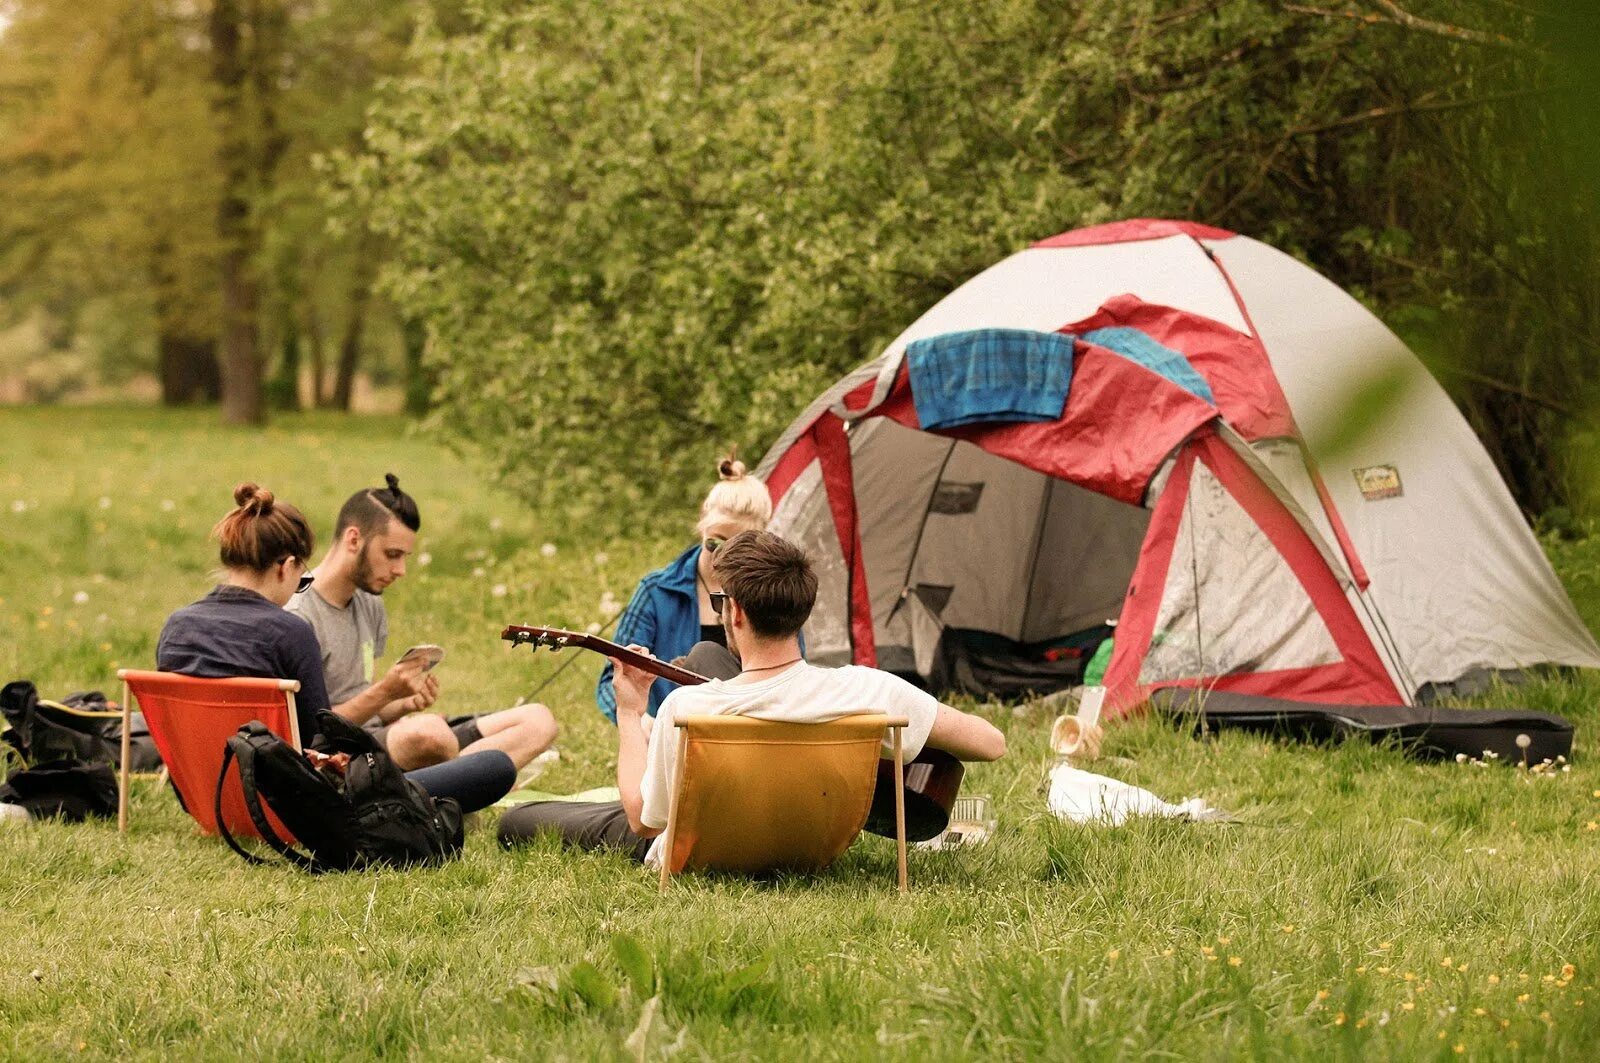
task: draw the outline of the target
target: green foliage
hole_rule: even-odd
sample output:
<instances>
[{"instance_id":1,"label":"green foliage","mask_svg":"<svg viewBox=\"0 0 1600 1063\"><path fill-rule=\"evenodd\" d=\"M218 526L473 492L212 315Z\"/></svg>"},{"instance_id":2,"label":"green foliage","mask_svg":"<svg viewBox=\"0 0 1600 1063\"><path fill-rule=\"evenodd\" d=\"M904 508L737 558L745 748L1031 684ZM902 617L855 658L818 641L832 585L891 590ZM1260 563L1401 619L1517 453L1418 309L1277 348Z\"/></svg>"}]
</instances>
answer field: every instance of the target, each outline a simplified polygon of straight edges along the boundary
<instances>
[{"instance_id":1,"label":"green foliage","mask_svg":"<svg viewBox=\"0 0 1600 1063\"><path fill-rule=\"evenodd\" d=\"M1572 160L1539 105L1562 74L1537 46L1534 21L1503 4L1460 2L1431 13L1511 37L1516 47L1480 44L1399 23L1372 4L1372 18L1263 0L1224 0L1187 6L1107 0L995 0L959 5L885 3L709 5L671 0L645 10L567 0L479 0L452 31L426 26L370 116L365 155L345 163L344 178L398 250L387 291L429 326L440 428L495 455L502 478L527 500L580 514L682 511L702 487L714 452L735 441L757 454L824 385L867 358L961 280L1032 240L1075 226L1138 215L1191 217L1245 231L1303 256L1384 307L1442 307L1450 314L1443 363L1464 368L1447 378L1492 437L1510 422L1488 405L1511 373L1539 377L1523 390L1538 394L1560 372L1591 388L1596 320L1567 312L1595 289L1591 215L1577 217ZM1559 446L1569 424L1535 417L1540 453ZM1530 506L1554 489L1504 462ZM1550 329L1570 331L1582 344L1553 350Z\"/></svg>"},{"instance_id":2,"label":"green foliage","mask_svg":"<svg viewBox=\"0 0 1600 1063\"><path fill-rule=\"evenodd\" d=\"M1043 810L1048 718L1036 705L980 707L1008 732L1008 758L969 769L967 790L992 795L1001 827L982 850L911 854L909 897L895 892L893 844L864 838L823 876L679 876L663 899L652 876L620 856L575 854L550 841L507 853L493 839L493 812L469 836L463 860L439 869L309 878L291 869L252 868L195 829L164 786L136 785L128 837L109 824L0 826L0 927L12 973L0 1013L0 1058L609 1058L1075 1058L1457 1058L1588 1058L1600 1037L1599 895L1600 769L1595 763L1600 685L1593 674L1518 687L1514 703L1566 715L1579 725L1573 770L1537 778L1510 768L1420 763L1362 743L1320 748L1231 735L1207 742L1147 720L1110 731L1104 770L1173 799L1194 793L1242 817L1236 826L1145 823L1101 831L1057 823ZM624 598L641 571L673 556L675 543L586 533L576 541L395 420L285 415L266 433L225 430L200 411L0 410L0 676L33 678L47 692L114 687L115 666L150 664L163 616L206 592L217 556L206 535L239 478L253 477L303 507L324 539L339 504L354 487L394 468L423 505L422 563L388 592L393 646L448 641L441 711L487 710L526 695L562 661L506 649L496 634L510 620L584 626L605 590ZM614 772L615 734L591 705L599 657L585 655L539 695L561 719L560 760L539 783L557 793L606 783ZM1551 543L1553 558L1590 625L1600 624L1600 540Z\"/></svg>"}]
</instances>

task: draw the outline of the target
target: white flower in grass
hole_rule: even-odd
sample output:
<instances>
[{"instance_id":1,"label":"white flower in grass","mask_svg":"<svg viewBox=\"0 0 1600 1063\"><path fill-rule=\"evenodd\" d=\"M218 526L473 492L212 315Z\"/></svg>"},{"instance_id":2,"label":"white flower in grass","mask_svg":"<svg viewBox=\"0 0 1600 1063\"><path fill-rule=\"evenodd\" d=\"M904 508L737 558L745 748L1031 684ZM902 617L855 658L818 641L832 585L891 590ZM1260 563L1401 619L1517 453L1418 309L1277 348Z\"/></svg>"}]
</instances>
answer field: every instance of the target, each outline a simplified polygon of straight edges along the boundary
<instances>
[{"instance_id":1,"label":"white flower in grass","mask_svg":"<svg viewBox=\"0 0 1600 1063\"><path fill-rule=\"evenodd\" d=\"M546 542L541 546L540 551L541 555L546 558L550 558L556 556L557 552L557 548L555 544L550 542Z\"/></svg>"},{"instance_id":2,"label":"white flower in grass","mask_svg":"<svg viewBox=\"0 0 1600 1063\"><path fill-rule=\"evenodd\" d=\"M508 589L506 584L501 583L494 585L491 589L492 596L499 598L506 596Z\"/></svg>"},{"instance_id":3,"label":"white flower in grass","mask_svg":"<svg viewBox=\"0 0 1600 1063\"><path fill-rule=\"evenodd\" d=\"M431 563L432 559L431 554L427 552L423 552L417 556L416 560L418 565L422 567L425 567Z\"/></svg>"},{"instance_id":4,"label":"white flower in grass","mask_svg":"<svg viewBox=\"0 0 1600 1063\"><path fill-rule=\"evenodd\" d=\"M21 499L17 499L11 502L11 512L18 514L25 512L27 508L27 502Z\"/></svg>"},{"instance_id":5,"label":"white flower in grass","mask_svg":"<svg viewBox=\"0 0 1600 1063\"><path fill-rule=\"evenodd\" d=\"M172 512L175 508L176 505L174 501L170 499L163 499L159 505L162 512Z\"/></svg>"},{"instance_id":6,"label":"white flower in grass","mask_svg":"<svg viewBox=\"0 0 1600 1063\"><path fill-rule=\"evenodd\" d=\"M603 551L595 553L593 560L595 565L599 566L603 566L607 564L609 560L608 554Z\"/></svg>"},{"instance_id":7,"label":"white flower in grass","mask_svg":"<svg viewBox=\"0 0 1600 1063\"><path fill-rule=\"evenodd\" d=\"M98 500L99 509L109 509L112 505L112 499L106 496L101 496Z\"/></svg>"},{"instance_id":8,"label":"white flower in grass","mask_svg":"<svg viewBox=\"0 0 1600 1063\"><path fill-rule=\"evenodd\" d=\"M75 592L72 599L75 604L80 605L87 603L89 600L89 596L87 592L80 590Z\"/></svg>"},{"instance_id":9,"label":"white flower in grass","mask_svg":"<svg viewBox=\"0 0 1600 1063\"><path fill-rule=\"evenodd\" d=\"M477 578L481 578L485 577L487 573L485 568L481 566L473 568L472 573L473 577Z\"/></svg>"},{"instance_id":10,"label":"white flower in grass","mask_svg":"<svg viewBox=\"0 0 1600 1063\"><path fill-rule=\"evenodd\" d=\"M589 623L585 629L588 634L594 635L599 633L601 629L601 625L597 623Z\"/></svg>"},{"instance_id":11,"label":"white flower in grass","mask_svg":"<svg viewBox=\"0 0 1600 1063\"><path fill-rule=\"evenodd\" d=\"M609 619L621 612L621 605L609 590L602 595L598 607L602 615Z\"/></svg>"},{"instance_id":12,"label":"white flower in grass","mask_svg":"<svg viewBox=\"0 0 1600 1063\"><path fill-rule=\"evenodd\" d=\"M490 519L488 527L492 531L500 531L503 527L503 520L498 517Z\"/></svg>"}]
</instances>

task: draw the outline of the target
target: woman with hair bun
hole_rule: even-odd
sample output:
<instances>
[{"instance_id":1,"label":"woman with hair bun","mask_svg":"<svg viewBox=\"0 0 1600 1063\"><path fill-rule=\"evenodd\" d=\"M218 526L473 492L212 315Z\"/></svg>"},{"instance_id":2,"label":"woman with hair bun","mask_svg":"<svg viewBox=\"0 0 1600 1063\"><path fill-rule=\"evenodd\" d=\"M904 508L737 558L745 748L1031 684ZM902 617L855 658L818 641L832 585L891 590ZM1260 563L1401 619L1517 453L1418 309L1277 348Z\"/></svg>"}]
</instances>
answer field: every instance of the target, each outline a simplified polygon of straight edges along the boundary
<instances>
[{"instance_id":1,"label":"woman with hair bun","mask_svg":"<svg viewBox=\"0 0 1600 1063\"><path fill-rule=\"evenodd\" d=\"M164 626L156 646L159 670L203 678L256 677L296 680L301 684L296 703L300 733L307 742L317 731L317 713L330 710L320 647L309 622L283 608L297 590L309 584L308 561L315 548L313 533L300 511L254 483L242 483L234 492L235 507L213 529L222 565L221 582L202 599L173 613ZM406 774L434 797L456 797L465 812L486 807L511 790L517 771L504 751L490 749Z\"/></svg>"},{"instance_id":2,"label":"woman with hair bun","mask_svg":"<svg viewBox=\"0 0 1600 1063\"><path fill-rule=\"evenodd\" d=\"M683 657L700 641L727 646L720 618L711 606L710 593L721 591L713 572L712 559L723 542L746 530L765 530L772 514L772 500L764 482L748 473L744 464L731 453L717 462L718 479L703 500L697 525L698 541L668 565L644 576L619 621L615 641L625 645L641 645L662 661ZM599 710L610 720L616 721L613 667L608 661L601 674L595 695ZM665 680L657 680L650 689L648 711L651 717L674 686Z\"/></svg>"}]
</instances>

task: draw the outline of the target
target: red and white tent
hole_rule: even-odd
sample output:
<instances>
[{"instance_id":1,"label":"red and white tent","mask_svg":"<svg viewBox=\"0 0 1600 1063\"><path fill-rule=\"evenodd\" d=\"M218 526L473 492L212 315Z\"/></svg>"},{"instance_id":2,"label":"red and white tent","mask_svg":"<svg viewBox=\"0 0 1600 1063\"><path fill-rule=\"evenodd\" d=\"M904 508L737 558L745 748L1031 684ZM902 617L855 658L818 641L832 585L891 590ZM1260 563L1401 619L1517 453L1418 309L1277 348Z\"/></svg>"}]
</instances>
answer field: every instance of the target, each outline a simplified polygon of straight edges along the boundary
<instances>
[{"instance_id":1,"label":"red and white tent","mask_svg":"<svg viewBox=\"0 0 1600 1063\"><path fill-rule=\"evenodd\" d=\"M875 360L848 375L810 405L771 449L760 467L776 503L773 529L804 545L816 563L822 587L805 635L811 659L936 676L954 633L1043 655L1088 651L1116 619L1115 649L1106 677L1110 712L1129 709L1155 687L1196 685L1300 700L1357 704L1408 702L1429 685L1544 663L1600 667L1600 649L1577 615L1484 450L1452 403L1404 344L1349 295L1305 265L1258 241L1191 222L1136 220L1068 232L1013 255L968 281L924 314ZM920 423L905 351L912 342L985 329L1027 330L1072 335L1070 387L1056 421L986 421L926 432ZM1316 453L1317 440L1333 436L1351 396L1381 379L1396 395L1372 430L1336 453ZM1198 390L1083 336L1137 333L1181 357L1209 385Z\"/></svg>"}]
</instances>

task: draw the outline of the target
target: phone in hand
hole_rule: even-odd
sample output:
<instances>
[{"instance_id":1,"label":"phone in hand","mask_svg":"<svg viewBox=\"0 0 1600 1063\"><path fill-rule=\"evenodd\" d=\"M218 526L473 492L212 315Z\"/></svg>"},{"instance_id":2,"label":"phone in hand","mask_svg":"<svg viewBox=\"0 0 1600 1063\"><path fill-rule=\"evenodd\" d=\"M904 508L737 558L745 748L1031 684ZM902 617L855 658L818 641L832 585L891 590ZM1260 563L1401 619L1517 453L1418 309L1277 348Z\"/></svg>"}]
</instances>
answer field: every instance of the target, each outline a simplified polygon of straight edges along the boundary
<instances>
[{"instance_id":1,"label":"phone in hand","mask_svg":"<svg viewBox=\"0 0 1600 1063\"><path fill-rule=\"evenodd\" d=\"M420 644L410 647L398 660L402 662L420 658L423 662L423 672L432 671L444 658L445 652L442 647L432 644Z\"/></svg>"}]
</instances>

